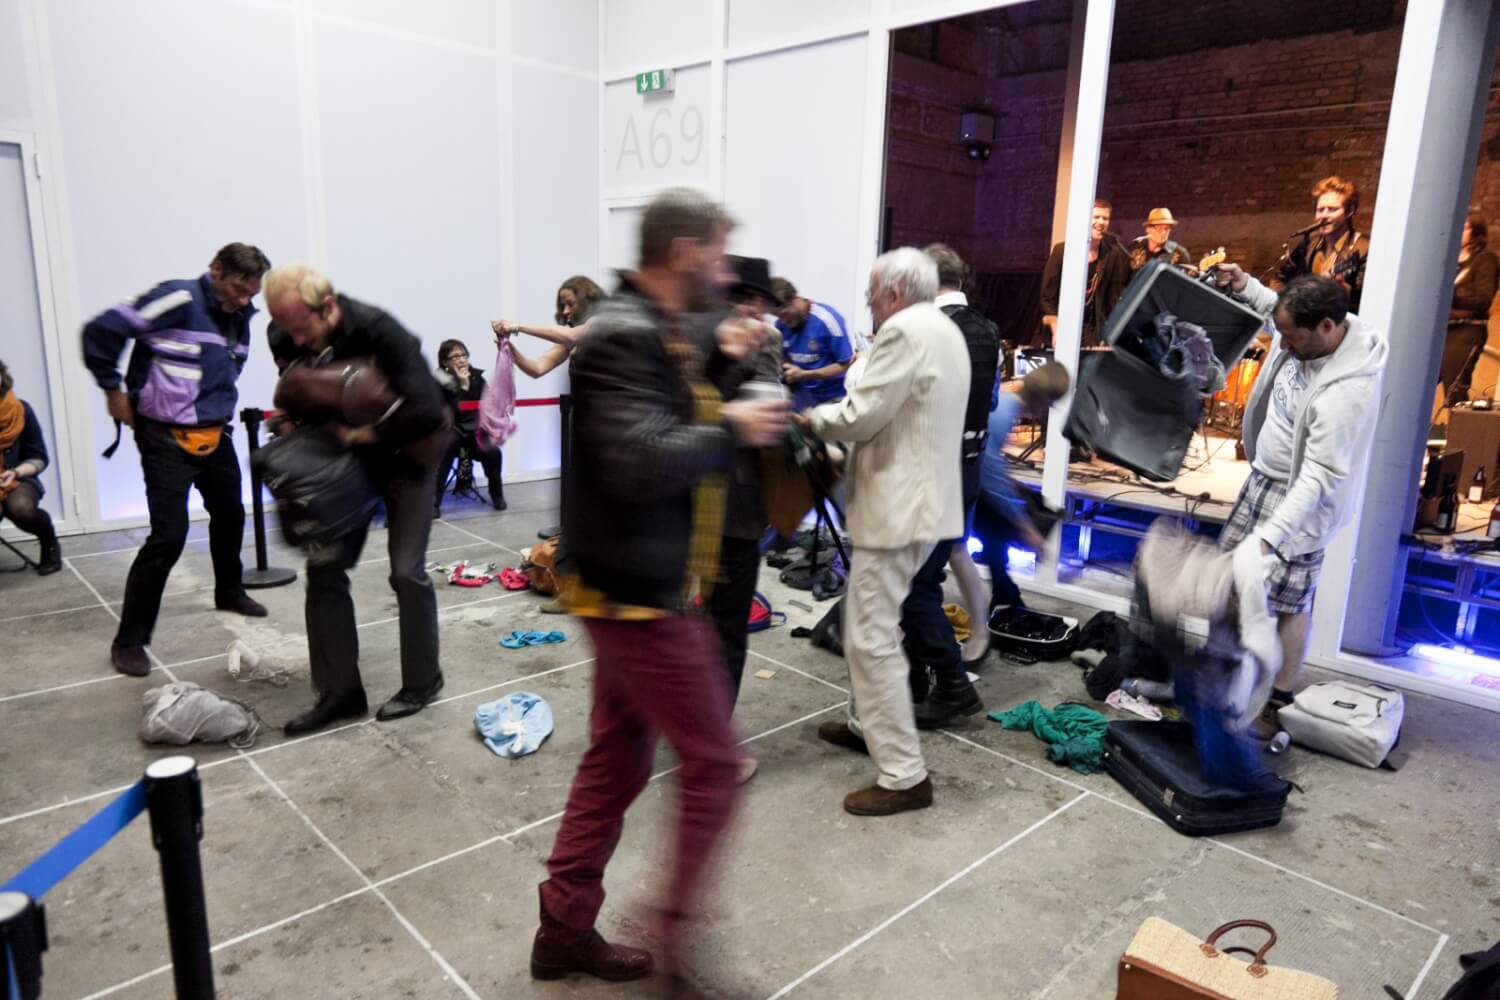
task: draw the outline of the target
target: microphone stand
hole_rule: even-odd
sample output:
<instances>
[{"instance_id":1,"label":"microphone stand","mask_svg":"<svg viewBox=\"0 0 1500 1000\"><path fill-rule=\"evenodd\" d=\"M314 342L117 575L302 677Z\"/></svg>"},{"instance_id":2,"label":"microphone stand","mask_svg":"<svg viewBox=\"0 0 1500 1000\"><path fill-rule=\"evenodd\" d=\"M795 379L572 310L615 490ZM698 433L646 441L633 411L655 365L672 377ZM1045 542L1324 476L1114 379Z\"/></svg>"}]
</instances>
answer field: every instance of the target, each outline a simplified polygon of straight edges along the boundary
<instances>
[{"instance_id":1,"label":"microphone stand","mask_svg":"<svg viewBox=\"0 0 1500 1000\"><path fill-rule=\"evenodd\" d=\"M1446 389L1443 402L1438 411L1438 417L1442 415L1447 410L1451 419L1451 409L1454 395L1465 373L1469 370L1469 366L1475 362L1478 355L1482 349L1482 345L1471 349L1463 365ZM1435 429L1440 426L1447 427L1435 420L1431 428Z\"/></svg>"}]
</instances>

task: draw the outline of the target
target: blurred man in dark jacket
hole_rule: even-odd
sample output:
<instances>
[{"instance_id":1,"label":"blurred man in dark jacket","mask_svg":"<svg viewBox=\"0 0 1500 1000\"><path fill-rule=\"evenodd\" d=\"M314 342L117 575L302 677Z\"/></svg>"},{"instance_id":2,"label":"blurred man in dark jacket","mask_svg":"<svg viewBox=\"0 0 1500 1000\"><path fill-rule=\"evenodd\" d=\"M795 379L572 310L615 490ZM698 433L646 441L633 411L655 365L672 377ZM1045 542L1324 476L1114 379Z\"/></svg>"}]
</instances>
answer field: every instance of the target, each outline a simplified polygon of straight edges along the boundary
<instances>
[{"instance_id":1,"label":"blurred man in dark jacket","mask_svg":"<svg viewBox=\"0 0 1500 1000\"><path fill-rule=\"evenodd\" d=\"M398 601L402 688L376 712L381 722L413 714L436 698L442 687L435 592L425 565L435 491L435 468L442 449L421 458L413 446L445 428L448 417L441 390L421 352L421 342L385 311L336 292L330 280L310 265L298 263L274 269L265 276L265 298L277 328L289 338L304 359L372 359L401 399L379 424L341 429L344 445L359 448L362 460L381 490L387 517L390 581ZM362 716L368 708L358 665L358 636L347 571L358 563L369 522L344 537L336 559L307 567L306 623L308 631L311 678L319 699L311 709L286 723L287 735L311 732L343 718Z\"/></svg>"},{"instance_id":2,"label":"blurred man in dark jacket","mask_svg":"<svg viewBox=\"0 0 1500 1000\"><path fill-rule=\"evenodd\" d=\"M659 939L669 969L680 954L685 921L694 914L706 865L732 813L740 754L733 734L717 639L703 618L684 613L693 579L712 580L717 572L728 474L739 446L764 446L780 438L788 425L784 401L723 400L712 380L757 347L755 327L723 322L713 329L692 314L705 312L728 282L723 252L730 221L721 207L689 189L671 189L654 198L641 219L640 270L624 275L618 292L598 308L572 362L574 457L564 496L563 523L577 575L565 585L570 611L583 619L596 652L590 747L579 765L541 887L541 923L532 949L532 975L550 979L579 971L613 981L649 976L654 960L647 951L608 944L593 927L604 898L603 873L622 831L624 813L649 780L658 734L665 735L680 760L680 808L671 882L660 907Z\"/></svg>"}]
</instances>

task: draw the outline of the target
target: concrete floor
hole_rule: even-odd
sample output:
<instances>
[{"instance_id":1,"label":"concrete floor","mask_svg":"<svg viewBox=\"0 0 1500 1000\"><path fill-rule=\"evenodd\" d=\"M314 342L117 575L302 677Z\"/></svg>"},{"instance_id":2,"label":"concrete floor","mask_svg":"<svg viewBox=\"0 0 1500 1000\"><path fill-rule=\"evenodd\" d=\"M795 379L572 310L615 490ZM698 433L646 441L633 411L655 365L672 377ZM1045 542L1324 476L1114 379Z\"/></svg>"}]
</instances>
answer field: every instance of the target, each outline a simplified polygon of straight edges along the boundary
<instances>
[{"instance_id":1,"label":"concrete floor","mask_svg":"<svg viewBox=\"0 0 1500 1000\"><path fill-rule=\"evenodd\" d=\"M1500 936L1500 716L1422 696L1408 696L1405 769L1375 772L1294 749L1282 768L1300 786L1280 827L1216 840L1188 840L1157 822L1104 775L1083 777L1048 763L1041 742L983 719L923 739L937 794L934 808L888 819L857 819L840 810L841 795L872 780L869 761L815 740L816 723L839 715L847 696L843 662L789 635L790 627L756 635L736 721L761 763L724 856L694 968L730 996L998 997L1111 998L1117 958L1145 917L1156 914L1201 933L1236 917L1269 920L1282 935L1273 959L1334 978L1347 998L1380 998L1387 983L1411 997L1437 997L1457 975L1457 957ZM301 584L260 593L272 616L257 623L211 611L211 570L201 523L172 577L153 651L162 667L144 680L115 675L106 658L128 567L143 530L65 540L68 570L48 578L0 574L0 876L7 876L81 822L167 751L137 739L141 691L175 676L251 702L269 726L252 752L196 746L206 797L204 859L217 981L223 998L649 996L649 984L532 983L526 963L545 858L586 733L591 653L575 621L538 615L535 595L438 586L447 697L414 718L384 725L365 721L290 742L277 729L308 702ZM47 896L46 997L167 997L172 993L156 863L144 817ZM509 563L557 513L555 483L513 486L506 514L458 504L433 531L433 561L470 557ZM605 932L630 940L638 907L661 882L675 785L664 775L636 803L608 878ZM396 612L377 530L354 577L367 688L379 700L398 687ZM535 756L503 762L482 746L471 726L475 706L519 688L544 695L556 712L556 734ZM1086 698L1077 669L1065 663L1018 666L990 658L980 683L989 708ZM230 679L222 654L237 636L292 673L286 686ZM495 641L514 628L563 627L567 643L511 652ZM769 570L763 588L796 626L821 616L797 609ZM295 552L273 545L273 563L299 567Z\"/></svg>"}]
</instances>

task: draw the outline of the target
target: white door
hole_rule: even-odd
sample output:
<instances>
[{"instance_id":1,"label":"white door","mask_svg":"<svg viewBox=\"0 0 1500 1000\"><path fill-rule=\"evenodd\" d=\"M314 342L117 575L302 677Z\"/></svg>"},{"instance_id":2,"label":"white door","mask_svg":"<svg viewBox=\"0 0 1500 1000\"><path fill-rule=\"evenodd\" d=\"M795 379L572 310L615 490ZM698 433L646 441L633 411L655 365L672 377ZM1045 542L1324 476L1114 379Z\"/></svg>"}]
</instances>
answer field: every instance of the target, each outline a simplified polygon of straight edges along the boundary
<instances>
[{"instance_id":1,"label":"white door","mask_svg":"<svg viewBox=\"0 0 1500 1000\"><path fill-rule=\"evenodd\" d=\"M68 440L62 423L67 412L60 390L61 381L55 361L49 365L47 323L43 313L51 307L42 290L50 286L39 271L41 234L34 231L34 223L39 219L29 151L21 142L0 137L0 357L13 375L15 393L32 406L43 429L51 461L41 477L45 490L43 504L61 528L79 525L78 512L72 509L73 487L68 471L71 464L61 452L60 443ZM7 537L15 534L13 527L6 525Z\"/></svg>"}]
</instances>

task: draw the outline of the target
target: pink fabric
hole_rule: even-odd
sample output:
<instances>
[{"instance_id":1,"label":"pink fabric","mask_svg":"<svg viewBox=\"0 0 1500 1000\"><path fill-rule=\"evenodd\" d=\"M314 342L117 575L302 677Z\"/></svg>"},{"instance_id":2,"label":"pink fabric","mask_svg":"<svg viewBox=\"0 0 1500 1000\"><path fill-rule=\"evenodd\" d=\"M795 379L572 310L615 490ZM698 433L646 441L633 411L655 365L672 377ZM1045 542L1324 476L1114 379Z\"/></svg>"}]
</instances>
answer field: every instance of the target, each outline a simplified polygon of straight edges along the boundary
<instances>
[{"instance_id":1,"label":"pink fabric","mask_svg":"<svg viewBox=\"0 0 1500 1000\"><path fill-rule=\"evenodd\" d=\"M476 423L476 442L482 451L498 450L516 430L515 405L516 396L514 364L508 339L499 346L496 363L487 382L480 401Z\"/></svg>"}]
</instances>

